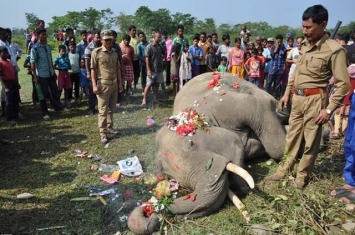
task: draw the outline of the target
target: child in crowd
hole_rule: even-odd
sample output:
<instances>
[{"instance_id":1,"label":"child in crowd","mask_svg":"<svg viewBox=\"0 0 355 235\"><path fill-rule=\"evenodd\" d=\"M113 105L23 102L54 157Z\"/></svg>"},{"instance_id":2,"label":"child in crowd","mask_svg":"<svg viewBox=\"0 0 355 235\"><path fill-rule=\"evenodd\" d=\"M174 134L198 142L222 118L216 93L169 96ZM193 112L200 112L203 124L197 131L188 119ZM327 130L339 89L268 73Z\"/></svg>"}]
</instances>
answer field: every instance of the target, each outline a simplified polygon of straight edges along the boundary
<instances>
[{"instance_id":1,"label":"child in crowd","mask_svg":"<svg viewBox=\"0 0 355 235\"><path fill-rule=\"evenodd\" d=\"M199 36L195 35L193 39L193 45L190 46L189 51L192 56L193 59L192 62L191 70L192 74L192 78L199 75L200 73L200 67L203 54L202 48L198 46L199 38Z\"/></svg>"},{"instance_id":2,"label":"child in crowd","mask_svg":"<svg viewBox=\"0 0 355 235\"><path fill-rule=\"evenodd\" d=\"M246 61L251 57L251 53L249 51L245 51L244 56L244 65ZM247 72L244 72L244 79L248 81L249 80L249 76Z\"/></svg>"},{"instance_id":3,"label":"child in crowd","mask_svg":"<svg viewBox=\"0 0 355 235\"><path fill-rule=\"evenodd\" d=\"M126 81L126 96L129 97L129 95L133 93L132 88L132 83L134 80L133 62L134 54L134 49L133 47L129 45L131 38L128 34L127 34L123 36L123 42L120 46L122 53L123 73L123 77Z\"/></svg>"},{"instance_id":4,"label":"child in crowd","mask_svg":"<svg viewBox=\"0 0 355 235\"><path fill-rule=\"evenodd\" d=\"M208 50L208 53L205 57L205 62L207 66L207 72L212 72L216 70L218 65L219 65L219 59L217 55L215 53L215 48L211 45Z\"/></svg>"},{"instance_id":5,"label":"child in crowd","mask_svg":"<svg viewBox=\"0 0 355 235\"><path fill-rule=\"evenodd\" d=\"M181 49L181 44L177 43L172 47L171 62L171 68L170 66L171 72L171 81L173 82L173 86L175 95L178 93L179 89L179 71L181 59L181 54L182 56Z\"/></svg>"},{"instance_id":6,"label":"child in crowd","mask_svg":"<svg viewBox=\"0 0 355 235\"><path fill-rule=\"evenodd\" d=\"M87 95L89 94L88 87L87 88L88 82L87 73L85 65L85 61L86 60L82 59L80 61L80 88L81 86L80 93L80 97L81 101L82 99L83 94Z\"/></svg>"},{"instance_id":7,"label":"child in crowd","mask_svg":"<svg viewBox=\"0 0 355 235\"><path fill-rule=\"evenodd\" d=\"M246 61L244 66L245 68L246 73L247 73L249 78L249 82L253 83L257 86L259 87L260 79L260 70L263 65L261 60L258 56L258 53L256 49L253 49L251 53L251 57Z\"/></svg>"},{"instance_id":8,"label":"child in crowd","mask_svg":"<svg viewBox=\"0 0 355 235\"><path fill-rule=\"evenodd\" d=\"M192 56L189 51L189 45L187 44L185 44L183 48L183 51L181 55L181 58L179 72L179 77L180 81L179 84L180 88L178 89L181 89L183 85L191 79L191 66Z\"/></svg>"},{"instance_id":9,"label":"child in crowd","mask_svg":"<svg viewBox=\"0 0 355 235\"><path fill-rule=\"evenodd\" d=\"M77 52L76 54L76 45L74 41L70 41L72 42L69 42L69 53L68 55L70 63L70 68L69 72L72 85L72 87L74 86L75 105L77 106L79 101L79 93L80 85L79 87L80 79L80 56ZM70 98L72 98L72 88L69 93Z\"/></svg>"},{"instance_id":10,"label":"child in crowd","mask_svg":"<svg viewBox=\"0 0 355 235\"><path fill-rule=\"evenodd\" d=\"M53 65L54 69L55 69L59 70L58 79L58 89L60 94L59 97L60 97L63 90L64 88L64 92L65 106L68 108L72 107L71 106L69 99L71 90L72 88L72 84L69 73L69 69L71 69L70 62L70 61L66 52L66 46L61 44L58 48L59 52L59 54L56 58Z\"/></svg>"},{"instance_id":11,"label":"child in crowd","mask_svg":"<svg viewBox=\"0 0 355 235\"><path fill-rule=\"evenodd\" d=\"M69 48L70 42L74 42L76 46L75 39L74 30L71 28L67 28L65 31L65 35L66 37L63 42L63 45L65 45L67 53L69 53Z\"/></svg>"},{"instance_id":12,"label":"child in crowd","mask_svg":"<svg viewBox=\"0 0 355 235\"><path fill-rule=\"evenodd\" d=\"M36 89L36 85L33 80L34 78L34 77L31 71L30 56L30 54L28 54L24 62L24 68L28 68L28 70L27 74L31 76L32 86L32 105L35 106L39 102L37 93Z\"/></svg>"},{"instance_id":13,"label":"child in crowd","mask_svg":"<svg viewBox=\"0 0 355 235\"><path fill-rule=\"evenodd\" d=\"M223 73L227 72L228 69L227 64L227 57L223 56L221 58L221 64L218 66L217 71Z\"/></svg>"},{"instance_id":14,"label":"child in crowd","mask_svg":"<svg viewBox=\"0 0 355 235\"><path fill-rule=\"evenodd\" d=\"M264 85L265 75L265 65L266 59L263 54L263 49L264 51L263 47L258 47L257 50L258 53L258 57L261 61L262 65L260 69L260 79L259 88L263 89Z\"/></svg>"},{"instance_id":15,"label":"child in crowd","mask_svg":"<svg viewBox=\"0 0 355 235\"><path fill-rule=\"evenodd\" d=\"M256 49L255 44L252 42L248 42L247 47L247 49L251 54L252 50Z\"/></svg>"},{"instance_id":16,"label":"child in crowd","mask_svg":"<svg viewBox=\"0 0 355 235\"><path fill-rule=\"evenodd\" d=\"M230 36L228 35L223 35L222 38L224 44L220 45L217 50L216 55L220 57L221 59L223 56L227 58L227 64L228 62L229 52L231 48L230 43Z\"/></svg>"},{"instance_id":17,"label":"child in crowd","mask_svg":"<svg viewBox=\"0 0 355 235\"><path fill-rule=\"evenodd\" d=\"M229 70L232 74L237 76L238 77L243 79L244 77L244 52L241 48L241 40L240 38L236 38L235 41L235 47L232 48L229 53L229 61L228 72Z\"/></svg>"},{"instance_id":18,"label":"child in crowd","mask_svg":"<svg viewBox=\"0 0 355 235\"><path fill-rule=\"evenodd\" d=\"M8 58L9 58L9 52L7 48L3 46L0 46L0 80L2 88L2 92L5 97L5 112L6 120L11 124L15 124L18 118L19 108L19 85L15 74L15 70L11 62Z\"/></svg>"}]
</instances>

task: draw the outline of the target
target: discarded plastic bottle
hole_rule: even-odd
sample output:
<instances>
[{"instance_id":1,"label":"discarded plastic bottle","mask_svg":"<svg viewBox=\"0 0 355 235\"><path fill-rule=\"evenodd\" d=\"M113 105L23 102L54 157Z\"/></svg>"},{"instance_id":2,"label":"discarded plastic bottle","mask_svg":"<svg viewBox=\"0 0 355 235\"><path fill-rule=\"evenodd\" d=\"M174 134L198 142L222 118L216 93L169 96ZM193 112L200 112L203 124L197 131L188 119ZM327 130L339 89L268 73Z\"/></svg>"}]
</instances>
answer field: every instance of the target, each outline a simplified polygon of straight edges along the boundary
<instances>
[{"instance_id":1,"label":"discarded plastic bottle","mask_svg":"<svg viewBox=\"0 0 355 235\"><path fill-rule=\"evenodd\" d=\"M99 168L98 169L99 171L106 172L111 172L111 173L115 171L120 169L118 165L112 165L100 164Z\"/></svg>"}]
</instances>

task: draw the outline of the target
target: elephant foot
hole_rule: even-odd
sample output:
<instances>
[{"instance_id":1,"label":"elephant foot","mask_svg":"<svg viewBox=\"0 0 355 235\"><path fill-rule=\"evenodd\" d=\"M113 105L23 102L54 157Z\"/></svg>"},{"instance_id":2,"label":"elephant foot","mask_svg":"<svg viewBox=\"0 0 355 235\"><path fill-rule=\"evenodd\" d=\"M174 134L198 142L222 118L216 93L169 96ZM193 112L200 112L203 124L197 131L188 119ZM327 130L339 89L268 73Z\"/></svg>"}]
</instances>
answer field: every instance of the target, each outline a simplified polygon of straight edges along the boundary
<instances>
[{"instance_id":1,"label":"elephant foot","mask_svg":"<svg viewBox=\"0 0 355 235\"><path fill-rule=\"evenodd\" d=\"M127 222L129 229L135 234L146 235L151 234L159 229L160 224L159 219L156 213L151 214L148 218L144 214L143 207L139 206L134 209L130 215Z\"/></svg>"}]
</instances>

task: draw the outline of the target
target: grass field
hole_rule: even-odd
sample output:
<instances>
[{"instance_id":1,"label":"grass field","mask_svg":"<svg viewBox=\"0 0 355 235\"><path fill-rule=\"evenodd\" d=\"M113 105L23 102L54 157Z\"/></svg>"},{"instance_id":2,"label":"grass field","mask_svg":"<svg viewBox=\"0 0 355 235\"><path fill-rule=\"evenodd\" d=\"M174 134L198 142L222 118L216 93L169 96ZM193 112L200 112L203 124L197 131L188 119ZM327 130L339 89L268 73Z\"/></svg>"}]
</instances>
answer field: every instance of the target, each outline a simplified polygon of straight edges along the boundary
<instances>
[{"instance_id":1,"label":"grass field","mask_svg":"<svg viewBox=\"0 0 355 235\"><path fill-rule=\"evenodd\" d=\"M1 178L0 183L0 234L103 234L111 235L119 231L123 234L130 234L125 223L119 220L129 213L139 200L147 200L150 196L142 185L135 183L134 178L124 177L113 187L120 196L115 200L106 197L108 205L104 206L98 201L72 202L72 198L89 196L89 192L84 186L89 185L108 189L112 187L100 179L104 172L90 170L92 164L100 164L85 158L75 157L77 149L86 150L90 154L97 154L106 160L106 164L114 164L119 160L136 155L140 159L145 172L154 172L154 159L156 150L154 145L155 133L163 124L163 119L171 114L173 99L170 89L167 96L162 97L163 105L157 106L150 105L148 110L141 110L141 91L133 95L129 104L117 108L114 115L115 125L121 135L111 139L107 149L100 143L97 125L97 116L85 117L86 99L82 102L81 106L61 113L50 112L51 121L43 121L39 107L31 106L31 83L25 69L21 69L20 74L22 104L20 108L25 117L14 127L9 126L2 117L0 121L0 136L15 141L12 145L0 145L1 162L0 167ZM341 141L333 143L330 148L319 157L311 183L304 191L297 191L292 186L292 179L286 179L283 183L264 184L263 177L276 169L277 164L266 165L267 158L247 164L258 186L246 196L239 194L252 218L250 224L246 222L231 202L227 201L221 209L211 216L176 223L168 226L168 234L249 234L251 225L264 225L268 234L352 234L343 230L341 225L346 222L355 220L354 211L349 209L346 205L338 202L329 196L330 189L343 184L342 175L343 160ZM17 195L25 192L33 194L34 198L22 200L16 198ZM146 116L154 116L155 124L152 129L146 126ZM22 67L23 59L18 63ZM128 191L133 197L127 196Z\"/></svg>"}]
</instances>

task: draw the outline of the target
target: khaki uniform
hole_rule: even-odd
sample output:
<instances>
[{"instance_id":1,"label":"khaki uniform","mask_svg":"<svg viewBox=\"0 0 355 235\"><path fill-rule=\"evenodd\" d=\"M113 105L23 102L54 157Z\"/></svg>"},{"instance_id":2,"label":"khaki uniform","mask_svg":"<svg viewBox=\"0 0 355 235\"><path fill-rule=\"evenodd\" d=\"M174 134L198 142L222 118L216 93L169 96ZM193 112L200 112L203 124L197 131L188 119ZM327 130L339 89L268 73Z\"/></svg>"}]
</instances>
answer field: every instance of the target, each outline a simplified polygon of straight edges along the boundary
<instances>
[{"instance_id":1,"label":"khaki uniform","mask_svg":"<svg viewBox=\"0 0 355 235\"><path fill-rule=\"evenodd\" d=\"M98 102L98 124L100 132L100 137L106 137L109 129L113 129L113 111L116 106L117 99L118 93L118 72L121 73L121 67L118 55L113 47L111 51L109 51L103 46L93 50L91 57L91 69L96 70L97 74L97 84L99 92L97 96Z\"/></svg>"},{"instance_id":2,"label":"khaki uniform","mask_svg":"<svg viewBox=\"0 0 355 235\"><path fill-rule=\"evenodd\" d=\"M318 152L321 138L322 126L315 123L315 120L321 109L329 109L333 111L342 104L342 100L349 91L350 87L350 80L347 72L346 61L346 52L337 42L331 39L325 34L315 45L311 47L307 40L304 41L301 50L296 69L293 76L289 81L285 94L291 95L292 90L297 93L292 96L292 108L289 121L289 130L286 137L285 158L282 162L276 174L281 174L285 175L287 171L292 171L297 156L304 142L304 148L297 172L296 182L296 187L303 188L307 182L312 171ZM329 102L327 87L331 76L334 76L337 89ZM307 96L307 91L312 90L312 94Z\"/></svg>"}]
</instances>

